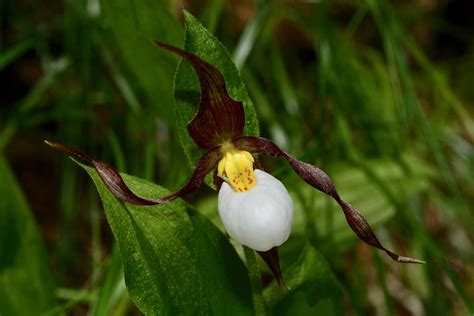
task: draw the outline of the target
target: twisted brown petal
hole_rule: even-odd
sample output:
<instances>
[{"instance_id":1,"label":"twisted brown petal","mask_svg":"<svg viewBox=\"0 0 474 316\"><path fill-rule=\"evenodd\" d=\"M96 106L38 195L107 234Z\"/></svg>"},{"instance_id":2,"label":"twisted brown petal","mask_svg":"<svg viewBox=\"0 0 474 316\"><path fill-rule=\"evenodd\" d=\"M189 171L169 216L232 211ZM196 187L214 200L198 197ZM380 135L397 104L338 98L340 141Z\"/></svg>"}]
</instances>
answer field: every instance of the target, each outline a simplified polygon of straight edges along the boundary
<instances>
[{"instance_id":1,"label":"twisted brown petal","mask_svg":"<svg viewBox=\"0 0 474 316\"><path fill-rule=\"evenodd\" d=\"M185 59L192 65L198 76L201 90L201 99L198 112L188 126L188 131L190 135L197 144L202 147L209 150L221 145L225 142L241 136L244 128L245 120L244 108L242 102L234 101L228 94L223 76L215 67L193 54L173 46L156 41L157 45L180 56Z\"/></svg>"},{"instance_id":2,"label":"twisted brown petal","mask_svg":"<svg viewBox=\"0 0 474 316\"><path fill-rule=\"evenodd\" d=\"M92 159L91 157L81 150L71 147L56 143L45 141L46 144L57 150L71 155L87 162L94 166L105 185L116 198L124 202L137 205L153 205L166 203L172 201L177 198L196 190L201 186L205 177L211 170L215 169L218 162L221 157L220 151L217 149L206 153L199 161L188 183L178 191L165 197L156 199L140 197L130 190L117 170L110 164Z\"/></svg>"},{"instance_id":3,"label":"twisted brown petal","mask_svg":"<svg viewBox=\"0 0 474 316\"><path fill-rule=\"evenodd\" d=\"M271 141L260 137L243 137L233 142L238 149L245 150L256 153L282 157L287 160L296 173L309 184L319 190L329 195L341 206L347 221L351 228L361 240L370 245L384 251L395 261L403 263L426 263L423 261L401 256L389 250L382 245L375 235L369 224L358 210L340 198L330 177L324 171L309 164L298 160L283 151Z\"/></svg>"}]
</instances>

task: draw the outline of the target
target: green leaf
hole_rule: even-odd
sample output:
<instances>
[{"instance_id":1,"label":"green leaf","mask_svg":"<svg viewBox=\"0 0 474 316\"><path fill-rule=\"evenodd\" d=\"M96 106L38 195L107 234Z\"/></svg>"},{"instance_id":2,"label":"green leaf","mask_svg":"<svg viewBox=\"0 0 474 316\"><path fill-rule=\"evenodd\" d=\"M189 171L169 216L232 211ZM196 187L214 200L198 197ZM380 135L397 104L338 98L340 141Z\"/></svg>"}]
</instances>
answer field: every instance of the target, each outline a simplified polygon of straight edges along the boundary
<instances>
[{"instance_id":1,"label":"green leaf","mask_svg":"<svg viewBox=\"0 0 474 316\"><path fill-rule=\"evenodd\" d=\"M274 283L263 292L270 305L270 309L274 315L343 315L343 296L340 286L325 259L308 243L303 252L297 261L287 269L283 269L283 273L290 290L285 292L281 296L278 286Z\"/></svg>"},{"instance_id":2,"label":"green leaf","mask_svg":"<svg viewBox=\"0 0 474 316\"><path fill-rule=\"evenodd\" d=\"M141 1L115 0L100 0L105 24L111 29L125 61L148 98L150 105L169 121L173 121L173 113L172 80L177 63L174 58L167 53L157 48L152 40L158 39L178 46L182 38L182 27L177 19L172 14L164 1L145 0Z\"/></svg>"},{"instance_id":3,"label":"green leaf","mask_svg":"<svg viewBox=\"0 0 474 316\"><path fill-rule=\"evenodd\" d=\"M1 176L0 187L0 308L0 315L4 316L13 315L36 315L49 309L55 305L54 284L47 257L41 237L25 198L13 174L4 158L0 155L0 172Z\"/></svg>"},{"instance_id":4,"label":"green leaf","mask_svg":"<svg viewBox=\"0 0 474 316\"><path fill-rule=\"evenodd\" d=\"M108 190L93 168L83 166L95 183L100 194L109 223L119 245L126 283L130 296L137 306L146 314L186 314L247 315L253 313L253 307L250 283L245 266L223 234L208 220L197 213L180 199L167 204L152 206L136 206L119 202ZM122 175L128 186L140 196L151 197L168 195L168 191L156 185L128 175Z\"/></svg>"},{"instance_id":5,"label":"green leaf","mask_svg":"<svg viewBox=\"0 0 474 316\"><path fill-rule=\"evenodd\" d=\"M246 124L243 135L259 135L259 128L256 113L245 86L238 71L225 47L211 34L188 12L184 10L184 17L186 25L186 29L185 50L198 56L216 67L221 73L225 79L228 92L231 98L237 101L242 101L244 106ZM175 108L178 129L184 150L193 165L202 155L202 151L194 142L187 132L187 126L197 112L197 107L200 97L200 90L197 76L192 68L188 63L183 61L179 65L176 74L174 86Z\"/></svg>"}]
</instances>

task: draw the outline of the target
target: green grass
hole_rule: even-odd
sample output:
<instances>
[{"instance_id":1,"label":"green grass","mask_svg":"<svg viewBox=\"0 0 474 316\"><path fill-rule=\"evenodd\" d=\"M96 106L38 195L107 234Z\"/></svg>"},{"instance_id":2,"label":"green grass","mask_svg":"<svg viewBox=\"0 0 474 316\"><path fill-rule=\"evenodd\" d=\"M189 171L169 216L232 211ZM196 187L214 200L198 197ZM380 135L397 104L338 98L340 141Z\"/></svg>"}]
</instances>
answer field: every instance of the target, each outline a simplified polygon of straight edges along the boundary
<instances>
[{"instance_id":1,"label":"green grass","mask_svg":"<svg viewBox=\"0 0 474 316\"><path fill-rule=\"evenodd\" d=\"M235 6L226 1L212 0L205 7L190 1L189 11L222 42L236 63L257 113L261 134L302 160L321 166L334 180L342 196L364 214L384 244L402 254L427 261L422 267L393 264L384 254L361 244L349 229L338 207L323 195L305 186L281 160L261 158L264 166L285 183L295 202L295 222L290 240L280 250L282 268L298 282L297 295L281 294L265 281L256 301L265 299L267 305L258 307L262 314L279 310L312 312L303 308L304 297L321 299L321 289L307 285L316 282L327 282L332 290L332 280L315 278L318 272L332 270L344 294L344 311L350 315L465 315L474 313L474 217L470 208L474 201L474 125L472 109L472 68L471 55L461 52L454 58L442 58L425 48L435 44L437 32L448 35L459 30L432 12L413 5L394 5L385 0L300 2L251 1ZM153 45L154 38L182 47L185 41L181 10L171 1L67 1L55 3L52 8L34 1L1 3L0 70L3 85L0 112L0 153L8 182L0 192L2 202L14 191L18 199L0 205L0 218L25 225L21 228L0 231L0 245L8 245L15 237L41 235L37 245L14 248L32 254L30 265L14 264L14 271L2 268L14 261L0 260L0 288L7 285L13 293L21 293L25 283L12 281L18 271L47 283L33 287L42 297L40 305L17 305L17 297L0 306L2 316L24 312L20 308L51 315L69 313L101 315L140 314L135 304L138 289L131 282L132 299L124 284L122 260L95 188L80 167L42 145L43 138L85 149L91 156L114 164L120 171L152 181L172 191L184 184L191 172L182 144L183 122L176 121L173 88L178 59ZM186 199L221 229L217 214L215 193L206 187ZM263 281L270 275L266 267L259 261ZM416 27L428 33L422 45ZM472 39L467 32L463 39L472 52ZM463 76L453 77L453 69L461 69ZM335 309L323 303L312 308ZM1 247L0 253L12 253L13 249ZM239 245L236 251L244 257Z\"/></svg>"}]
</instances>

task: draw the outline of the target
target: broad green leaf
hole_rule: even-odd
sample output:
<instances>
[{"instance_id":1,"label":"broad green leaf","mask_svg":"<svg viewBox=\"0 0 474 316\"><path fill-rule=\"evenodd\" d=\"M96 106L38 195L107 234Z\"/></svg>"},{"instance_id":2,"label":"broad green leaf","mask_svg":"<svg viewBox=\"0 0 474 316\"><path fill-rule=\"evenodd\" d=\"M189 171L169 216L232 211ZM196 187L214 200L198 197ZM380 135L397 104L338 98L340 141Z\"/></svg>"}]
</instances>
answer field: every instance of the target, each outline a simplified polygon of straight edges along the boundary
<instances>
[{"instance_id":1,"label":"broad green leaf","mask_svg":"<svg viewBox=\"0 0 474 316\"><path fill-rule=\"evenodd\" d=\"M164 1L145 0L141 1L115 0L101 0L102 15L106 26L111 29L125 61L149 99L149 104L169 121L173 120L172 101L173 77L177 63L174 57L168 53L156 47L153 41L159 39L164 42L179 45L183 35L182 27L172 14Z\"/></svg>"},{"instance_id":2,"label":"broad green leaf","mask_svg":"<svg viewBox=\"0 0 474 316\"><path fill-rule=\"evenodd\" d=\"M55 305L54 283L41 237L24 196L13 174L4 158L0 155L0 172L1 176L0 187L0 306L0 315L4 316L13 315L37 315L48 310Z\"/></svg>"},{"instance_id":3,"label":"broad green leaf","mask_svg":"<svg viewBox=\"0 0 474 316\"><path fill-rule=\"evenodd\" d=\"M229 54L225 47L211 34L188 12L184 10L184 15L186 26L186 37L184 49L198 56L216 67L222 74L225 79L227 90L231 98L237 101L242 101L244 106L246 123L244 131L244 135L259 135L259 129L256 113L240 75ZM183 61L179 64L175 79L174 95L175 99L175 109L178 129L184 150L193 165L202 156L202 152L190 137L187 131L187 126L197 112L197 107L200 97L200 90L197 76L191 66L187 62Z\"/></svg>"},{"instance_id":4,"label":"broad green leaf","mask_svg":"<svg viewBox=\"0 0 474 316\"><path fill-rule=\"evenodd\" d=\"M326 260L311 246L307 244L298 260L287 269L283 268L283 273L290 290L281 294L275 283L265 290L264 294L270 305L270 309L274 315L343 315L343 297L341 289Z\"/></svg>"},{"instance_id":5,"label":"broad green leaf","mask_svg":"<svg viewBox=\"0 0 474 316\"><path fill-rule=\"evenodd\" d=\"M146 314L173 315L181 314L206 315L210 314L223 315L248 315L253 313L253 307L250 284L245 266L223 234L205 218L197 213L180 199L167 204L155 206L135 206L119 202L104 185L94 169L83 166L96 184L110 225L119 245L126 283L130 296L137 306ZM131 176L123 175L124 181L138 195L148 197L164 196L170 193L159 186Z\"/></svg>"}]
</instances>

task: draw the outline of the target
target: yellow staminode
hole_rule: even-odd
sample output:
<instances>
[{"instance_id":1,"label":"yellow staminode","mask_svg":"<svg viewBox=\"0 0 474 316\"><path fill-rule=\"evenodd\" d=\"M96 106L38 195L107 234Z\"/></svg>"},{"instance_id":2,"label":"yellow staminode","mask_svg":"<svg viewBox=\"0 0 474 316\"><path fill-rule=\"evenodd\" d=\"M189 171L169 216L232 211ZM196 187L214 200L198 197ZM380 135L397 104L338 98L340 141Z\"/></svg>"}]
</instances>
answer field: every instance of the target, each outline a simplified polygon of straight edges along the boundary
<instances>
[{"instance_id":1,"label":"yellow staminode","mask_svg":"<svg viewBox=\"0 0 474 316\"><path fill-rule=\"evenodd\" d=\"M249 152L232 148L224 150L224 154L218 165L218 175L226 180L236 192L243 192L251 189L255 185L256 181L253 166L254 158Z\"/></svg>"}]
</instances>

